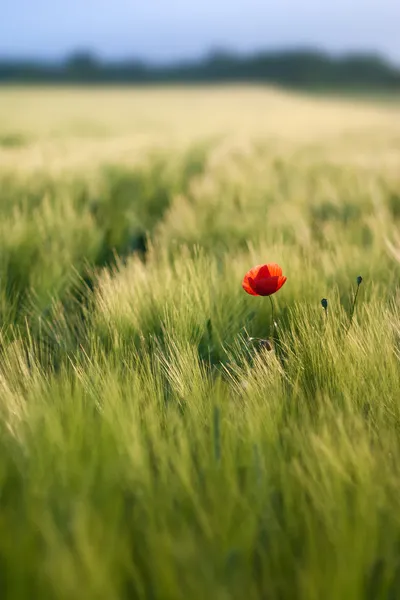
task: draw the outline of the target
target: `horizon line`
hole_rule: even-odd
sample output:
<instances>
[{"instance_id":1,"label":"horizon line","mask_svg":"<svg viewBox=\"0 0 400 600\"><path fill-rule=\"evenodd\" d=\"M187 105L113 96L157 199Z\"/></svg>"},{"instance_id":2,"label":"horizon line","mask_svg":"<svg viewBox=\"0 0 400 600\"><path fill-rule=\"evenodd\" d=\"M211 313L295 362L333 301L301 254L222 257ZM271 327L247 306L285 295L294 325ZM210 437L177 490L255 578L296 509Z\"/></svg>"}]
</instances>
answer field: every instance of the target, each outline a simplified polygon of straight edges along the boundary
<instances>
[{"instance_id":1,"label":"horizon line","mask_svg":"<svg viewBox=\"0 0 400 600\"><path fill-rule=\"evenodd\" d=\"M26 54L0 52L0 62L7 62L14 63L18 62L37 63L53 65L64 64L75 57L84 56L103 64L111 64L131 62L139 63L149 66L168 66L181 65L187 63L196 63L208 60L213 57L218 55L230 57L234 59L249 59L263 55L306 53L311 54L318 54L334 60L340 60L357 57L373 57L381 60L395 67L400 68L400 59L395 59L383 51L367 47L358 49L329 50L316 44L289 44L280 46L262 47L256 50L242 51L222 46L213 46L199 54L164 60L141 56L139 53L127 52L117 57L107 57L101 52L92 48L81 45L74 47L58 56L54 55L38 53Z\"/></svg>"}]
</instances>

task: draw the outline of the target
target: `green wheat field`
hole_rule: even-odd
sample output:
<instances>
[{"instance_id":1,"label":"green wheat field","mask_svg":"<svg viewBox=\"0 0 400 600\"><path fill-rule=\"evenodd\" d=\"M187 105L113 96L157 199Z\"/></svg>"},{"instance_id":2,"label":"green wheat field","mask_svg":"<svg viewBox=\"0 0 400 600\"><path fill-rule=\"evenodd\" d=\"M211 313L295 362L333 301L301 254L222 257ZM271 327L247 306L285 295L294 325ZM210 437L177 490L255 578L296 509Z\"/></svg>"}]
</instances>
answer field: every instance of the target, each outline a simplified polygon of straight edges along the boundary
<instances>
[{"instance_id":1,"label":"green wheat field","mask_svg":"<svg viewBox=\"0 0 400 600\"><path fill-rule=\"evenodd\" d=\"M229 87L128 89L2 88L0 94L0 593L2 600L362 600L400 599L400 101L312 97L265 87ZM242 288L243 275L254 265L278 262L288 280L274 296L277 339L271 352L254 339L269 336L272 309L268 298L248 296ZM351 325L350 319L358 275L363 277ZM326 313L320 299L329 301Z\"/></svg>"}]
</instances>

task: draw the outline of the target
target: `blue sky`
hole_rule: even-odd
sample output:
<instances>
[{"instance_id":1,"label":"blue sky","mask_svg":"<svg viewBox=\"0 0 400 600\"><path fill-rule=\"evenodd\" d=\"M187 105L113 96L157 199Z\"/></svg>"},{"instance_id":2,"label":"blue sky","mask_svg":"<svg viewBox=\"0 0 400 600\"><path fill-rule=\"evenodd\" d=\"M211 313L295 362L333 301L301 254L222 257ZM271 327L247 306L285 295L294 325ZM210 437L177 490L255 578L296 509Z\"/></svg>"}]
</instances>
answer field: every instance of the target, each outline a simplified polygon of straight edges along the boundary
<instances>
[{"instance_id":1,"label":"blue sky","mask_svg":"<svg viewBox=\"0 0 400 600\"><path fill-rule=\"evenodd\" d=\"M248 52L262 48L275 48L304 45L320 47L335 52L354 50L378 51L400 64L400 0L265 0L0 0L0 55L59 58L76 49L90 49L101 56L110 58L131 57L146 58L155 61L165 61L199 56L216 47Z\"/></svg>"}]
</instances>

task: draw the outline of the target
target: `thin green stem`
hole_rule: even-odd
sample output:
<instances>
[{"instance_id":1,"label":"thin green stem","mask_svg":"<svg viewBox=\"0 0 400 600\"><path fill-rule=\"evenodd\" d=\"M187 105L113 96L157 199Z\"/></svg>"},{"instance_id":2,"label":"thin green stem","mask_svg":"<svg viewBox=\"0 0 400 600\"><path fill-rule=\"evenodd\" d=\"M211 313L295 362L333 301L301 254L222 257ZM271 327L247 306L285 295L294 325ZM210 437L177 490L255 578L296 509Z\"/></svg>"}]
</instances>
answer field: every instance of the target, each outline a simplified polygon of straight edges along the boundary
<instances>
[{"instance_id":1,"label":"thin green stem","mask_svg":"<svg viewBox=\"0 0 400 600\"><path fill-rule=\"evenodd\" d=\"M328 301L325 297L321 300L321 304L323 308L325 314L324 321L324 328L326 329L327 324L328 320Z\"/></svg>"},{"instance_id":2,"label":"thin green stem","mask_svg":"<svg viewBox=\"0 0 400 600\"><path fill-rule=\"evenodd\" d=\"M350 316L349 324L347 332L350 328L351 327L356 305L360 285L358 283L357 288L354 297L351 309Z\"/></svg>"},{"instance_id":3,"label":"thin green stem","mask_svg":"<svg viewBox=\"0 0 400 600\"><path fill-rule=\"evenodd\" d=\"M270 333L271 341L275 340L274 339L275 329L275 315L274 304L272 296L270 295L269 297L271 305L271 320Z\"/></svg>"}]
</instances>

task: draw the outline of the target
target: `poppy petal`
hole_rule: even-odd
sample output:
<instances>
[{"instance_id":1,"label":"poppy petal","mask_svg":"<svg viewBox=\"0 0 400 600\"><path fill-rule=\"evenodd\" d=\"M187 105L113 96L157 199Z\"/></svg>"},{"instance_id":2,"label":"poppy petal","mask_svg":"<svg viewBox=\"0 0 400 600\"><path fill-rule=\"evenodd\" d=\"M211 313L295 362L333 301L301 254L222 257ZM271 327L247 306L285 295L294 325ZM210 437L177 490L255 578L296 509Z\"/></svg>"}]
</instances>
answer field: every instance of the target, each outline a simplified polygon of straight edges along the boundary
<instances>
[{"instance_id":1,"label":"poppy petal","mask_svg":"<svg viewBox=\"0 0 400 600\"><path fill-rule=\"evenodd\" d=\"M254 288L258 295L264 296L268 296L274 293L279 289L278 285L279 285L279 276L274 276L270 277L261 278L257 279L254 283Z\"/></svg>"},{"instance_id":2,"label":"poppy petal","mask_svg":"<svg viewBox=\"0 0 400 600\"><path fill-rule=\"evenodd\" d=\"M257 265L248 271L247 275L252 278L256 280L259 276L261 269L262 269L267 266L265 265Z\"/></svg>"},{"instance_id":3,"label":"poppy petal","mask_svg":"<svg viewBox=\"0 0 400 600\"><path fill-rule=\"evenodd\" d=\"M277 263L267 263L269 264L257 265L247 272L243 279L242 286L247 293L257 296L268 296L275 293L283 286L287 279L286 277L282 275L282 269Z\"/></svg>"},{"instance_id":4,"label":"poppy petal","mask_svg":"<svg viewBox=\"0 0 400 600\"><path fill-rule=\"evenodd\" d=\"M282 287L287 280L287 277L283 276L280 276L278 279L278 284L277 291Z\"/></svg>"},{"instance_id":5,"label":"poppy petal","mask_svg":"<svg viewBox=\"0 0 400 600\"><path fill-rule=\"evenodd\" d=\"M266 265L268 268L269 272L269 276L272 277L278 276L282 276L282 269L278 264L274 263L270 263Z\"/></svg>"},{"instance_id":6,"label":"poppy petal","mask_svg":"<svg viewBox=\"0 0 400 600\"><path fill-rule=\"evenodd\" d=\"M248 293L248 294L256 296L258 295L254 288L254 278L249 275L249 271L244 277L242 284L243 289Z\"/></svg>"},{"instance_id":7,"label":"poppy petal","mask_svg":"<svg viewBox=\"0 0 400 600\"><path fill-rule=\"evenodd\" d=\"M270 266L269 264L266 264L256 267L257 271L255 275L255 280L261 279L265 279L271 276Z\"/></svg>"}]
</instances>

